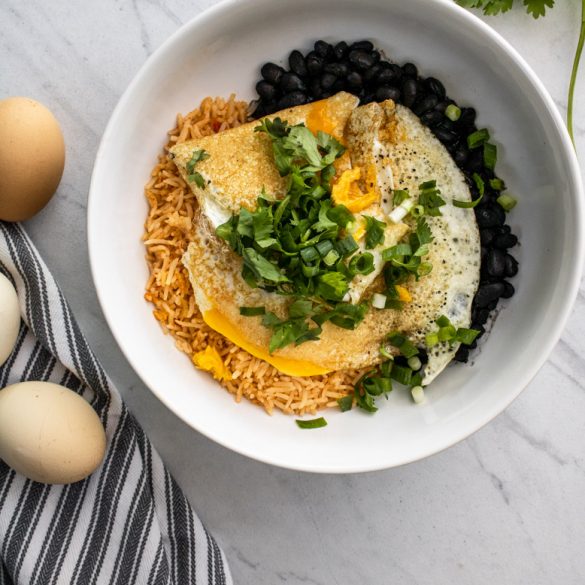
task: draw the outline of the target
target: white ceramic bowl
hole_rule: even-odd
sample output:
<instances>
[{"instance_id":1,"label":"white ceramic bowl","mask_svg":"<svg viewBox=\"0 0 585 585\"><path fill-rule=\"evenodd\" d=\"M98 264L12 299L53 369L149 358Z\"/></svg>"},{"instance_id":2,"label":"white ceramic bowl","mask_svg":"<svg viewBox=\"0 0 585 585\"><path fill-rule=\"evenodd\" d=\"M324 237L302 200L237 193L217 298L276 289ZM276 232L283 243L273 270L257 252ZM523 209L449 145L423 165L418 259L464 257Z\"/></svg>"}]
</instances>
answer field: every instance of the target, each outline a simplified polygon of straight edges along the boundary
<instances>
[{"instance_id":1,"label":"white ceramic bowl","mask_svg":"<svg viewBox=\"0 0 585 585\"><path fill-rule=\"evenodd\" d=\"M94 281L108 324L131 365L157 397L189 425L218 443L255 459L288 468L320 472L354 472L386 468L414 461L444 449L476 431L509 405L541 367L560 336L578 288L583 257L583 194L576 158L562 121L545 89L519 55L494 31L450 0L231 0L215 7L186 24L152 55L123 95L108 125L96 159L89 202L89 247ZM283 60L294 47L308 50L317 38L331 40L371 38L392 60L415 62L423 74L441 78L454 100L478 108L480 126L488 126L499 147L498 171L521 201L509 218L523 245L514 251L520 263L520 274L514 281L518 293L502 311L473 366L452 366L429 388L427 404L415 407L406 391L394 391L374 417L356 410L343 414L334 410L324 412L330 426L310 431L298 430L293 418L278 414L269 417L262 409L246 402L238 404L205 373L198 372L161 330L143 296L147 273L141 236L147 208L142 190L177 112L189 112L205 95L236 95L251 100L262 62Z\"/></svg>"}]
</instances>

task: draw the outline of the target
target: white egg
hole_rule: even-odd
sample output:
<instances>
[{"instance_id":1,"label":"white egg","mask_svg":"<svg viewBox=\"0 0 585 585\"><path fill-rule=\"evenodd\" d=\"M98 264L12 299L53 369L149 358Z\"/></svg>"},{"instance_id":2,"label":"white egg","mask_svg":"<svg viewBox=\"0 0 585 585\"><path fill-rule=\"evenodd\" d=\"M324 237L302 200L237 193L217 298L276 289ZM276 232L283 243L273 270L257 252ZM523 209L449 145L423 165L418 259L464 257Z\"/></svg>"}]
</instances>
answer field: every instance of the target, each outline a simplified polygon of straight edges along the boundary
<instances>
[{"instance_id":1,"label":"white egg","mask_svg":"<svg viewBox=\"0 0 585 585\"><path fill-rule=\"evenodd\" d=\"M0 272L0 367L6 362L13 350L17 339L20 326L20 312L17 293L9 279Z\"/></svg>"},{"instance_id":2,"label":"white egg","mask_svg":"<svg viewBox=\"0 0 585 585\"><path fill-rule=\"evenodd\" d=\"M0 391L0 458L18 472L35 481L51 484L67 484L82 480L96 470L105 455L106 437L101 421L91 406L79 395L63 386L46 382L23 382L6 387Z\"/></svg>"}]
</instances>

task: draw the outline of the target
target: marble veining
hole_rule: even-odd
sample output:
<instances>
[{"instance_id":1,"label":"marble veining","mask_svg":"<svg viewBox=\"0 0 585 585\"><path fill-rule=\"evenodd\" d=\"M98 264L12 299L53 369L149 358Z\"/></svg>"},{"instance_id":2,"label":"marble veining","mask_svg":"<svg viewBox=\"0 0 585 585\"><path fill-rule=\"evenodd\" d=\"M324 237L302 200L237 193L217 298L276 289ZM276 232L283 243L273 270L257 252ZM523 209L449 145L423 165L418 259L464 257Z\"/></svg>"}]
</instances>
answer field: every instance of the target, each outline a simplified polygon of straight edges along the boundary
<instances>
[{"instance_id":1,"label":"marble veining","mask_svg":"<svg viewBox=\"0 0 585 585\"><path fill-rule=\"evenodd\" d=\"M26 227L69 298L81 326L111 376L205 522L225 547L238 585L440 585L444 584L571 585L585 584L585 358L585 289L582 285L569 325L547 363L522 395L495 421L462 443L423 462L388 471L348 476L310 475L274 468L229 452L189 429L147 391L122 357L103 319L91 281L86 246L86 202L93 162L101 135L116 102L145 59L177 28L216 0L107 0L91 2L1 0L0 7L0 87L3 95L27 95L46 103L61 121L66 138L68 163L57 198ZM564 116L572 56L578 38L579 2L558 2L547 18L534 21L518 6L505 16L484 19L506 37L536 70ZM575 129L578 150L585 156L585 62L577 90Z\"/></svg>"}]
</instances>

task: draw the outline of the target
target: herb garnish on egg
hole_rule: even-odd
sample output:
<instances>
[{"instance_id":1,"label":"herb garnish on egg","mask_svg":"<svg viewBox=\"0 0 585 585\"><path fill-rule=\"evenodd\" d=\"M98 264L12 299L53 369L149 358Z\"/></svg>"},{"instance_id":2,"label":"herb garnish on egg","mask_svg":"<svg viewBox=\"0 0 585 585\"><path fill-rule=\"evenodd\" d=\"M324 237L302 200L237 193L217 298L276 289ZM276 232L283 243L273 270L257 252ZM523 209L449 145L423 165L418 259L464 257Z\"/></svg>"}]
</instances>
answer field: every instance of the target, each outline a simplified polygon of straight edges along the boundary
<instances>
[{"instance_id":1,"label":"herb garnish on egg","mask_svg":"<svg viewBox=\"0 0 585 585\"><path fill-rule=\"evenodd\" d=\"M197 186L203 189L205 188L205 181L202 175L198 172L194 170L196 164L201 161L205 160L209 158L209 154L204 150L194 150L191 158L187 163L186 168L188 175L188 180L191 182L195 182Z\"/></svg>"}]
</instances>

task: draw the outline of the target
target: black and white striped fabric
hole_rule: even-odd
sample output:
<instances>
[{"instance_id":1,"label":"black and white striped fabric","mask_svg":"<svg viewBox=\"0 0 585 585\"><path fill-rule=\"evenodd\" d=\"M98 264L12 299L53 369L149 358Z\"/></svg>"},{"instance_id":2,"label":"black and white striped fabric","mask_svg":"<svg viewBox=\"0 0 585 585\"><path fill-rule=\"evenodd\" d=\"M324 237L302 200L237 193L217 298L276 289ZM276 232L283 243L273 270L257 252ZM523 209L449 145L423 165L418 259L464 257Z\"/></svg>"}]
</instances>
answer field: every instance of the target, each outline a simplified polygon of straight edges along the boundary
<instances>
[{"instance_id":1,"label":"black and white striped fabric","mask_svg":"<svg viewBox=\"0 0 585 585\"><path fill-rule=\"evenodd\" d=\"M108 448L103 464L89 479L67 486L50 486L27 480L0 461L0 585L155 585L231 585L232 581L224 554L198 518L136 421L128 411L87 344L58 286L29 239L19 225L0 222L0 269L17 288L23 320L15 351L0 370L0 388L24 380L51 381L65 386L82 395L98 413L106 429Z\"/></svg>"}]
</instances>

